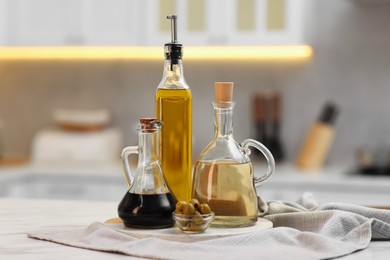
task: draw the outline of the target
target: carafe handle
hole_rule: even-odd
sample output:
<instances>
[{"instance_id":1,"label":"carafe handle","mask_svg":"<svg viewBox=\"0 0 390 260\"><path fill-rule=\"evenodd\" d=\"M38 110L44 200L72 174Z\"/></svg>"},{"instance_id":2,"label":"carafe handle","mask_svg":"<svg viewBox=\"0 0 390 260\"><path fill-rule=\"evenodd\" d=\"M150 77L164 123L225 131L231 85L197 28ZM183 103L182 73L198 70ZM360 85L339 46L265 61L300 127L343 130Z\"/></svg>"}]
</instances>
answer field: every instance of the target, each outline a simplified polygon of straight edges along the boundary
<instances>
[{"instance_id":1,"label":"carafe handle","mask_svg":"<svg viewBox=\"0 0 390 260\"><path fill-rule=\"evenodd\" d=\"M251 146L259 150L265 157L268 163L267 173L260 177L255 177L254 175L254 183L256 187L258 187L265 182L268 178L272 176L272 175L275 171L275 161L271 153L264 145L257 141L252 139L245 139L241 144L242 147L247 149Z\"/></svg>"},{"instance_id":2,"label":"carafe handle","mask_svg":"<svg viewBox=\"0 0 390 260\"><path fill-rule=\"evenodd\" d=\"M134 179L131 173L131 171L129 161L128 159L129 155L134 154L138 154L138 146L128 146L123 149L121 155L121 161L123 172L124 172L126 181L128 185L129 189L131 188L133 179Z\"/></svg>"}]
</instances>

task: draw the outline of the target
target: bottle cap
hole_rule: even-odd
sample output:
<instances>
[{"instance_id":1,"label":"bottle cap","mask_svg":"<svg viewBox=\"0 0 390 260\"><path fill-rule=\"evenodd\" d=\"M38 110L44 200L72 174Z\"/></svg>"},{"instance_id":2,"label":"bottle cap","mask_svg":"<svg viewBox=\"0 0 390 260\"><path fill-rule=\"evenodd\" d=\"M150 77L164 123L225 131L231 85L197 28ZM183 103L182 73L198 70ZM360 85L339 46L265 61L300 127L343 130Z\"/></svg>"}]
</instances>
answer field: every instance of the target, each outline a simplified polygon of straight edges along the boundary
<instances>
[{"instance_id":1,"label":"bottle cap","mask_svg":"<svg viewBox=\"0 0 390 260\"><path fill-rule=\"evenodd\" d=\"M215 82L215 88L216 102L232 102L233 98L233 91L234 83L232 82Z\"/></svg>"}]
</instances>

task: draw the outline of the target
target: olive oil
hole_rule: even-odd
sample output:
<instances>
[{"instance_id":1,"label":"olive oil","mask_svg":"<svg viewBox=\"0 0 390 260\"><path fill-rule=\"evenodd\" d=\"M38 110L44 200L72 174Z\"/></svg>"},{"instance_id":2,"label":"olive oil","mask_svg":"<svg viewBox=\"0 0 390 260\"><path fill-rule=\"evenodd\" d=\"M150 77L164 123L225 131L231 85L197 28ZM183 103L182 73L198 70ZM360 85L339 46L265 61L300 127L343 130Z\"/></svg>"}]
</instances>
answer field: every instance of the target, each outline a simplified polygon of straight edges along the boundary
<instances>
[{"instance_id":1,"label":"olive oil","mask_svg":"<svg viewBox=\"0 0 390 260\"><path fill-rule=\"evenodd\" d=\"M215 121L215 134L213 139L202 152L195 165L194 171L192 193L194 198L199 200L200 203L207 203L215 213L215 218L211 225L219 227L226 227L230 228L239 227L250 226L256 223L258 216L258 208L256 188L263 183L273 174L275 167L275 163L271 153L265 146L253 139L246 139L240 144L236 142L233 136L233 110L236 103L232 101L233 93L233 82L216 82L215 87L216 101L211 103L214 107ZM251 151L249 147L255 148L261 151L266 158L268 163L267 172L260 177L254 177L253 168L249 156Z\"/></svg>"},{"instance_id":2,"label":"olive oil","mask_svg":"<svg viewBox=\"0 0 390 260\"><path fill-rule=\"evenodd\" d=\"M162 133L161 156L162 166L165 178L171 190L179 201L189 201L191 193L191 175L192 153L192 97L190 89L180 89L158 88L156 96L157 117L163 122Z\"/></svg>"},{"instance_id":3,"label":"olive oil","mask_svg":"<svg viewBox=\"0 0 390 260\"><path fill-rule=\"evenodd\" d=\"M195 166L194 179L194 198L198 199L200 203L207 203L215 213L215 218L211 225L222 227L235 227L250 226L257 222L257 200L256 193L253 192L254 189L252 164L250 162L244 163L240 163L233 161L198 161Z\"/></svg>"},{"instance_id":4,"label":"olive oil","mask_svg":"<svg viewBox=\"0 0 390 260\"><path fill-rule=\"evenodd\" d=\"M165 178L168 185L178 201L189 201L191 194L191 179L192 157L192 96L191 91L184 77L182 61L182 44L179 44L177 40L176 15L166 17L171 20L171 42L166 44L164 48L165 52L165 58L163 76L156 93L156 106L157 118L163 121L161 147L161 160Z\"/></svg>"}]
</instances>

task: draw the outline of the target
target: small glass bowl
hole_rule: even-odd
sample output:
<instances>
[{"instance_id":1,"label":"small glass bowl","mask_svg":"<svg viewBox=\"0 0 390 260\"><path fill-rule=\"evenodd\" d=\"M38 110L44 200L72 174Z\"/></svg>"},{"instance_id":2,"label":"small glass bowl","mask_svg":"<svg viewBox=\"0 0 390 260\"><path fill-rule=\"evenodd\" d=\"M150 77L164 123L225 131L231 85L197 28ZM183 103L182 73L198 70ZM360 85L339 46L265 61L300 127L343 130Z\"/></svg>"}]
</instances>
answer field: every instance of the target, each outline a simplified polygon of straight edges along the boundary
<instances>
[{"instance_id":1,"label":"small glass bowl","mask_svg":"<svg viewBox=\"0 0 390 260\"><path fill-rule=\"evenodd\" d=\"M212 221L214 220L215 214L214 212L207 214L192 215L176 214L174 211L173 216L174 221L175 219L176 226L180 228L183 232L188 233L201 233L205 231L209 226Z\"/></svg>"}]
</instances>

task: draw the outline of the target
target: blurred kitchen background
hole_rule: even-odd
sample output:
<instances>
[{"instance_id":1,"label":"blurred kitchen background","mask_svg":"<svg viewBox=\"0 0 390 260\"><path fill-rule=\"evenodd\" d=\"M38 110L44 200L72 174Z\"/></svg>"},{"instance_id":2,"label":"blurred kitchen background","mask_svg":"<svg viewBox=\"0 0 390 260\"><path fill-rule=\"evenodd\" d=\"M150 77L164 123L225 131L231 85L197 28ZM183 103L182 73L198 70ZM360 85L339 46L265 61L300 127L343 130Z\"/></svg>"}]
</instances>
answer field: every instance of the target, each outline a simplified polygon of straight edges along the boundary
<instances>
[{"instance_id":1,"label":"blurred kitchen background","mask_svg":"<svg viewBox=\"0 0 390 260\"><path fill-rule=\"evenodd\" d=\"M294 164L309 129L315 122L324 106L329 101L336 104L339 112L334 127L335 136L323 168L325 175L328 168L343 175L356 167L356 155L362 148L368 152L382 150L386 161L390 143L388 136L390 132L390 102L390 1L366 0L232 0L226 1L208 0L188 1L160 0L134 1L84 0L80 1L50 0L0 0L0 43L3 47L24 46L81 46L107 45L131 46L135 45L158 46L161 55L156 58L140 59L123 58L27 59L22 53L9 48L8 53L15 53L16 57L7 56L7 49L0 51L0 86L1 152L3 158L30 158L37 135L49 127L54 127L53 113L58 109L73 110L105 110L110 116L105 130L115 128L120 134L119 148L137 144L136 123L139 118L155 116L154 95L162 76L163 60L163 44L169 42L169 23L164 16L176 12L179 16L179 42L184 44L184 73L193 93L193 124L194 144L193 153L195 158L214 136L212 104L214 81L235 81L234 99L237 103L234 118L235 137L238 142L250 137L258 139L253 112L254 94L267 90L280 94L280 138L284 152L284 164ZM310 46L312 53L308 52L306 56L250 59L225 58L221 60L204 57L203 59L186 58L186 48L193 45L215 45L254 46ZM390 179L381 180L382 183L390 184ZM120 171L111 174L122 176Z\"/></svg>"}]
</instances>

